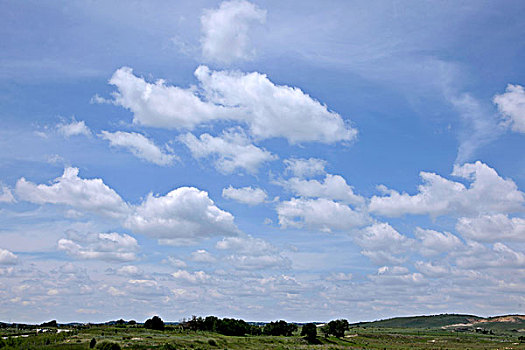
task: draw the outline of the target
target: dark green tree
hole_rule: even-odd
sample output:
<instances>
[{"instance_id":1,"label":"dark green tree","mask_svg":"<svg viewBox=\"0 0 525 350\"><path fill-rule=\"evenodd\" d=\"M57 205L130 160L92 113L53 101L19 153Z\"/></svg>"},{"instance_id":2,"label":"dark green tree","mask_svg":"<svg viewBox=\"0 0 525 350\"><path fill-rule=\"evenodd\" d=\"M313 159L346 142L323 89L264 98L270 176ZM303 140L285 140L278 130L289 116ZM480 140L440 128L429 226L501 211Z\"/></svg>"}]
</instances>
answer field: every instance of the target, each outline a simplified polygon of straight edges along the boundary
<instances>
[{"instance_id":1,"label":"dark green tree","mask_svg":"<svg viewBox=\"0 0 525 350\"><path fill-rule=\"evenodd\" d=\"M161 318L157 316L153 316L152 318L145 321L144 327L149 329L158 330L164 330L165 326L165 325Z\"/></svg>"},{"instance_id":2,"label":"dark green tree","mask_svg":"<svg viewBox=\"0 0 525 350\"><path fill-rule=\"evenodd\" d=\"M301 336L304 336L308 342L313 342L316 340L317 332L317 328L315 324L313 323L308 323L303 326L301 330Z\"/></svg>"},{"instance_id":3,"label":"dark green tree","mask_svg":"<svg viewBox=\"0 0 525 350\"><path fill-rule=\"evenodd\" d=\"M334 320L329 322L324 328L324 332L328 335L332 335L338 338L340 338L344 336L345 331L349 329L349 324L347 320L343 319L337 319L339 320Z\"/></svg>"},{"instance_id":4,"label":"dark green tree","mask_svg":"<svg viewBox=\"0 0 525 350\"><path fill-rule=\"evenodd\" d=\"M91 349L95 347L96 343L97 343L95 338L92 338L90 342L89 347Z\"/></svg>"}]
</instances>

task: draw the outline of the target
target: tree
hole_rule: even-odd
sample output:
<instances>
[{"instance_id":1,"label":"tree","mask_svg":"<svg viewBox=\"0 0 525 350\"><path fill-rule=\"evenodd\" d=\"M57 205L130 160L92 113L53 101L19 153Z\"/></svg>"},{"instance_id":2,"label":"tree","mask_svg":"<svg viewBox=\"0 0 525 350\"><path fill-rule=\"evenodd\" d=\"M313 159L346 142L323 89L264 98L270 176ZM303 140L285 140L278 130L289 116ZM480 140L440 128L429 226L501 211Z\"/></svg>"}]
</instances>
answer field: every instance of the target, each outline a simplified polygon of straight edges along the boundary
<instances>
[{"instance_id":1,"label":"tree","mask_svg":"<svg viewBox=\"0 0 525 350\"><path fill-rule=\"evenodd\" d=\"M303 326L301 332L301 336L304 336L309 343L313 342L316 340L317 332L317 328L315 324L313 323L308 323Z\"/></svg>"},{"instance_id":2,"label":"tree","mask_svg":"<svg viewBox=\"0 0 525 350\"><path fill-rule=\"evenodd\" d=\"M265 325L265 326L263 330L263 334L267 335L278 336L282 335L286 336L290 336L296 331L298 327L294 324L292 323L288 323L284 320L280 320L280 321L271 322Z\"/></svg>"},{"instance_id":3,"label":"tree","mask_svg":"<svg viewBox=\"0 0 525 350\"><path fill-rule=\"evenodd\" d=\"M326 335L332 335L338 338L343 337L345 332L345 331L349 329L349 324L347 320L343 319L338 319L340 320L336 320L330 321L323 329Z\"/></svg>"},{"instance_id":4,"label":"tree","mask_svg":"<svg viewBox=\"0 0 525 350\"><path fill-rule=\"evenodd\" d=\"M164 330L165 326L164 323L161 318L157 316L153 316L152 318L145 321L144 327L149 329L158 330Z\"/></svg>"},{"instance_id":5,"label":"tree","mask_svg":"<svg viewBox=\"0 0 525 350\"><path fill-rule=\"evenodd\" d=\"M95 347L96 343L97 343L95 338L92 338L90 342L89 347L91 349Z\"/></svg>"}]
</instances>

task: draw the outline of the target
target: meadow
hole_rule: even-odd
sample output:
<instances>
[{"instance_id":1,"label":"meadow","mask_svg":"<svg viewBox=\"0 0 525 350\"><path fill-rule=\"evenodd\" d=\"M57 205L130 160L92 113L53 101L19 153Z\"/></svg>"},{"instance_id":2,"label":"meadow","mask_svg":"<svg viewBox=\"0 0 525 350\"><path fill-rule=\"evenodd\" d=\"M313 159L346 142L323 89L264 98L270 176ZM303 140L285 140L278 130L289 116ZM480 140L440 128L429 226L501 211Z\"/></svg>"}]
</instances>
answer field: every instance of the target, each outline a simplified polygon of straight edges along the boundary
<instances>
[{"instance_id":1,"label":"meadow","mask_svg":"<svg viewBox=\"0 0 525 350\"><path fill-rule=\"evenodd\" d=\"M175 325L167 325L164 331L150 330L138 324L121 326L107 325L92 325L69 327L60 327L61 332L57 334L57 329L49 328L49 332L36 334L36 330L20 330L5 328L1 330L0 348L4 350L13 349L80 349L101 348L105 341L117 344L123 349L245 349L525 349L525 343L520 343L520 332L503 331L492 334L482 334L475 332L461 332L436 328L387 328L354 326L345 332L344 337L325 336L321 331L314 342L308 342L305 338L300 336L300 328L291 336L270 336L266 335L248 336L227 336L212 332L184 330Z\"/></svg>"}]
</instances>

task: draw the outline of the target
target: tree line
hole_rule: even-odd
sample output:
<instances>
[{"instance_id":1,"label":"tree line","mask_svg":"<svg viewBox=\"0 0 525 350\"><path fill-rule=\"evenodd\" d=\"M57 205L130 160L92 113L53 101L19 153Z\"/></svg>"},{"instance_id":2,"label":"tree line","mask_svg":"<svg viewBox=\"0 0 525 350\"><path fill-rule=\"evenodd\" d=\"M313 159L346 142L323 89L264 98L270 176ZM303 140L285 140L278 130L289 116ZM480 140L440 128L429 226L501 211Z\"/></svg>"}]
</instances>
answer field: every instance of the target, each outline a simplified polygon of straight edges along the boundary
<instances>
[{"instance_id":1,"label":"tree line","mask_svg":"<svg viewBox=\"0 0 525 350\"><path fill-rule=\"evenodd\" d=\"M241 319L225 318L219 318L215 316L199 317L193 316L188 320L183 320L178 326L183 329L194 331L208 331L230 336L260 335L279 336L291 336L298 331L298 325L281 320L268 323L262 326L251 324ZM344 319L333 320L321 327L321 331L327 336L343 337L345 332L349 327L348 321ZM309 323L302 326L301 331L301 336L304 336L307 341L314 342L317 336L317 325L313 323ZM144 326L146 328L163 331L166 328L164 323L160 317L155 316L145 321Z\"/></svg>"}]
</instances>

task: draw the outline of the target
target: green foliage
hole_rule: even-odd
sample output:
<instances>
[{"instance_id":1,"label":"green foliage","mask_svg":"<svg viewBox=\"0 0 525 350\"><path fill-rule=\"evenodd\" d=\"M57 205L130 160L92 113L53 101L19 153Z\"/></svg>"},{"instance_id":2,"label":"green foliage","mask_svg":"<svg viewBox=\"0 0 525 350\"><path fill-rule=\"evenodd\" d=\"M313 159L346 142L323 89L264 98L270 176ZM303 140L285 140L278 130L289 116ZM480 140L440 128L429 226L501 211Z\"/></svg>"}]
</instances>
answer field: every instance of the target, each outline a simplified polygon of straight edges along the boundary
<instances>
[{"instance_id":1,"label":"green foliage","mask_svg":"<svg viewBox=\"0 0 525 350\"><path fill-rule=\"evenodd\" d=\"M344 336L345 331L349 329L349 324L347 320L343 319L338 319L340 320L336 320L330 321L323 329L326 335L332 335L338 338L340 338Z\"/></svg>"},{"instance_id":2,"label":"green foliage","mask_svg":"<svg viewBox=\"0 0 525 350\"><path fill-rule=\"evenodd\" d=\"M214 316L208 316L205 318L192 316L192 319L184 323L184 327L190 330L197 331L203 331L216 332L224 335L235 336L243 336L247 334L254 335L260 334L260 328L249 324L243 320L232 319L228 318L220 319Z\"/></svg>"},{"instance_id":3,"label":"green foliage","mask_svg":"<svg viewBox=\"0 0 525 350\"><path fill-rule=\"evenodd\" d=\"M308 323L303 326L301 330L301 336L304 336L307 340L309 342L313 342L316 340L317 332L317 328L315 324L313 323Z\"/></svg>"},{"instance_id":4,"label":"green foliage","mask_svg":"<svg viewBox=\"0 0 525 350\"><path fill-rule=\"evenodd\" d=\"M105 342L100 343L97 347L97 349L102 350L121 350L121 348L119 344L118 343L110 342L105 341Z\"/></svg>"},{"instance_id":5,"label":"green foliage","mask_svg":"<svg viewBox=\"0 0 525 350\"><path fill-rule=\"evenodd\" d=\"M209 345L212 346L217 346L217 342L213 339L209 339L208 342Z\"/></svg>"},{"instance_id":6,"label":"green foliage","mask_svg":"<svg viewBox=\"0 0 525 350\"><path fill-rule=\"evenodd\" d=\"M263 334L267 335L278 336L290 336L298 329L297 325L296 325L292 323L288 323L284 320L280 320L280 321L271 322L265 325L263 330Z\"/></svg>"},{"instance_id":7,"label":"green foliage","mask_svg":"<svg viewBox=\"0 0 525 350\"><path fill-rule=\"evenodd\" d=\"M161 318L157 316L153 316L152 318L145 321L144 327L150 329L157 330L161 330L161 331L165 329L165 325Z\"/></svg>"},{"instance_id":8,"label":"green foliage","mask_svg":"<svg viewBox=\"0 0 525 350\"><path fill-rule=\"evenodd\" d=\"M96 343L97 343L95 338L92 338L90 342L89 347L91 349L95 347Z\"/></svg>"}]
</instances>

